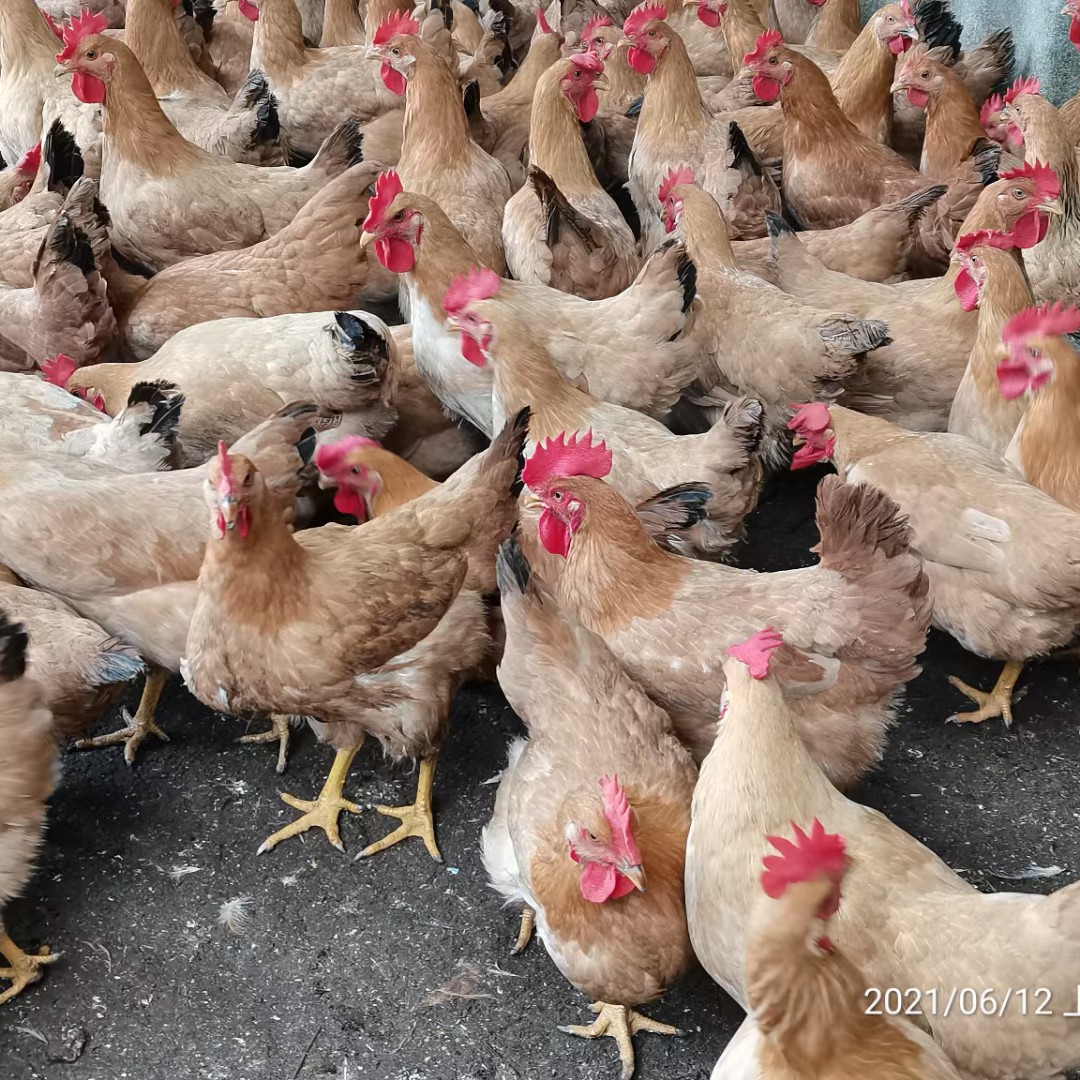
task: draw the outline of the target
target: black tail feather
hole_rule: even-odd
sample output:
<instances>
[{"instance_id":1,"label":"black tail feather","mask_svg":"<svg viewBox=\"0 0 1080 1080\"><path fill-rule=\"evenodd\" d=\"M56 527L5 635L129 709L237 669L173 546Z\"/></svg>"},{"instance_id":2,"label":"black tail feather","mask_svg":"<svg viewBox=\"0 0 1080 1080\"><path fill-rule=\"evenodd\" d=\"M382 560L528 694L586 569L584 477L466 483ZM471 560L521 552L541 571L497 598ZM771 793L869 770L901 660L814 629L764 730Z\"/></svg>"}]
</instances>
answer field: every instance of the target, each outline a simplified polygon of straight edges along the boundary
<instances>
[{"instance_id":1,"label":"black tail feather","mask_svg":"<svg viewBox=\"0 0 1080 1080\"><path fill-rule=\"evenodd\" d=\"M11 621L6 613L0 609L0 682L10 682L21 678L25 673L27 659L26 655L29 643L29 638L22 624Z\"/></svg>"}]
</instances>

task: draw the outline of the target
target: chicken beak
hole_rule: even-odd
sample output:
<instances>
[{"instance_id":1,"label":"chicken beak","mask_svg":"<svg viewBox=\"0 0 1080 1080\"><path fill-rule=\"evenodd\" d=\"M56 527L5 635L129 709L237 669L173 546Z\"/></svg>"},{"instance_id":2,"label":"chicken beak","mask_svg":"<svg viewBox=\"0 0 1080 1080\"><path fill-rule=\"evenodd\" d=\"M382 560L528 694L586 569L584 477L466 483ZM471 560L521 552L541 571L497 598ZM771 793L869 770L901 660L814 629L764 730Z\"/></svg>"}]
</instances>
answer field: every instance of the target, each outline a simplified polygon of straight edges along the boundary
<instances>
[{"instance_id":1,"label":"chicken beak","mask_svg":"<svg viewBox=\"0 0 1080 1080\"><path fill-rule=\"evenodd\" d=\"M363 251L373 243L377 239L376 235L366 231L362 231L359 243L360 249Z\"/></svg>"},{"instance_id":2,"label":"chicken beak","mask_svg":"<svg viewBox=\"0 0 1080 1080\"><path fill-rule=\"evenodd\" d=\"M908 38L915 42L920 41L920 32L916 26L911 26L904 29L900 32L900 35Z\"/></svg>"},{"instance_id":3,"label":"chicken beak","mask_svg":"<svg viewBox=\"0 0 1080 1080\"><path fill-rule=\"evenodd\" d=\"M620 868L619 872L625 877L630 880L637 890L642 892L646 892L646 879L643 867L641 864Z\"/></svg>"},{"instance_id":4,"label":"chicken beak","mask_svg":"<svg viewBox=\"0 0 1080 1080\"><path fill-rule=\"evenodd\" d=\"M607 78L603 75L598 75L593 80L593 87L597 90L606 91L610 89L610 84Z\"/></svg>"},{"instance_id":5,"label":"chicken beak","mask_svg":"<svg viewBox=\"0 0 1080 1080\"><path fill-rule=\"evenodd\" d=\"M54 68L54 77L58 79L67 75L70 75L71 73L65 64L57 64Z\"/></svg>"},{"instance_id":6,"label":"chicken beak","mask_svg":"<svg viewBox=\"0 0 1080 1080\"><path fill-rule=\"evenodd\" d=\"M895 94L902 91L906 88L903 82L897 79L890 87L889 94Z\"/></svg>"},{"instance_id":7,"label":"chicken beak","mask_svg":"<svg viewBox=\"0 0 1080 1080\"><path fill-rule=\"evenodd\" d=\"M1054 198L1040 204L1038 208L1039 210L1056 216L1060 216L1064 215L1064 209L1063 204L1060 198Z\"/></svg>"}]
</instances>

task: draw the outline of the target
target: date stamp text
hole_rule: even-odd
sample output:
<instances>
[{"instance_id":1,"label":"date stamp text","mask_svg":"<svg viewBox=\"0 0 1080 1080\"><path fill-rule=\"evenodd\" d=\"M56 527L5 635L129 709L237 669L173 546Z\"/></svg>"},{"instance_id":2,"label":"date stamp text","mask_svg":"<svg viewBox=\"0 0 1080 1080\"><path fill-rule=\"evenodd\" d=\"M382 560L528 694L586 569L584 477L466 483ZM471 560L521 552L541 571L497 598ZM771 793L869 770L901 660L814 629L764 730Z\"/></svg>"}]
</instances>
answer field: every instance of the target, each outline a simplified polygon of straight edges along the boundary
<instances>
[{"instance_id":1,"label":"date stamp text","mask_svg":"<svg viewBox=\"0 0 1080 1080\"><path fill-rule=\"evenodd\" d=\"M952 1016L975 1016L1003 1018L1007 1015L1080 1018L1080 984L1073 1000L1068 1002L1057 1001L1055 991L1048 987L1003 988L928 988L870 987L864 993L866 1015L893 1017L913 1017L946 1018Z\"/></svg>"}]
</instances>

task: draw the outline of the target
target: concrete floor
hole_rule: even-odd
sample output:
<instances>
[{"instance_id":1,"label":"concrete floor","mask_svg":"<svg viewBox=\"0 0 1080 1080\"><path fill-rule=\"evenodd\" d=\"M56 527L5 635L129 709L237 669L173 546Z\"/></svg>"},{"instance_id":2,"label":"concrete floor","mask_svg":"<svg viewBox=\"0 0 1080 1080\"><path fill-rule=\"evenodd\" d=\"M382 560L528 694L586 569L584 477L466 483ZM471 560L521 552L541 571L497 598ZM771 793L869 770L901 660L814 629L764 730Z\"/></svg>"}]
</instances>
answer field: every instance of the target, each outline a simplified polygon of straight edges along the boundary
<instances>
[{"instance_id":1,"label":"concrete floor","mask_svg":"<svg viewBox=\"0 0 1080 1080\"><path fill-rule=\"evenodd\" d=\"M436 864L415 840L360 864L351 856L394 825L373 812L342 821L348 856L337 854L317 832L256 858L259 842L293 817L277 792L313 796L330 764L330 753L305 732L298 738L285 776L275 776L271 747L236 747L242 724L215 718L174 684L163 701L160 719L173 742L144 747L134 770L124 766L119 750L67 755L39 873L6 915L10 932L26 949L44 942L65 954L42 981L0 1011L0 1076L7 1080L296 1080L371 1078L375 1080L615 1080L619 1066L611 1039L589 1044L561 1034L556 1026L585 1020L587 1002L563 980L537 942L520 958L508 955L517 921L485 884L478 844L508 741L521 727L495 687L466 687L455 704L452 733L435 777L437 828L446 864ZM1046 663L1027 670L1012 732L996 722L964 729L942 723L964 701L944 681L948 672L989 688L997 669L966 654L950 639L934 634L882 766L856 794L928 844L979 888L1049 891L1080 877L1080 723L1075 662ZM685 1040L638 1036L638 1075L646 1080L705 1080L741 1016L700 971L646 1011L689 1032ZM755 516L740 561L764 570L811 562L813 476L783 477ZM364 804L410 800L413 778L407 766L392 768L370 744L355 762L345 792ZM248 924L241 935L218 925L220 905L247 897ZM1053 879L1013 880L1032 865L1063 868Z\"/></svg>"}]
</instances>

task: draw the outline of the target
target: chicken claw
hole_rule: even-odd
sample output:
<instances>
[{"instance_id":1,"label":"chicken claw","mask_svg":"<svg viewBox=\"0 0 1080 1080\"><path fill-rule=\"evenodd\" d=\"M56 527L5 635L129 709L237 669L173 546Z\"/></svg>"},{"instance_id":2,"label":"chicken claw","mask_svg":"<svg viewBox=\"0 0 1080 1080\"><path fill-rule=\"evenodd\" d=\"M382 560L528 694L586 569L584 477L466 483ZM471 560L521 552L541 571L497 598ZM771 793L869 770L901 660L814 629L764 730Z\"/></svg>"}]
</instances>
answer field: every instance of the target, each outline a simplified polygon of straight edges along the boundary
<instances>
[{"instance_id":1,"label":"chicken claw","mask_svg":"<svg viewBox=\"0 0 1080 1080\"><path fill-rule=\"evenodd\" d=\"M593 1039L606 1035L614 1038L617 1044L622 1064L621 1080L630 1080L635 1068L635 1060L631 1036L641 1031L670 1036L683 1036L683 1032L675 1027L658 1022L640 1014L626 1006L597 1002L590 1006L591 1011L597 1015L597 1019L590 1025L577 1025L559 1026L560 1031L582 1038Z\"/></svg>"},{"instance_id":2,"label":"chicken claw","mask_svg":"<svg viewBox=\"0 0 1080 1080\"><path fill-rule=\"evenodd\" d=\"M134 718L126 708L121 709L121 716L125 723L125 727L109 734L93 738L79 740L73 744L76 750L96 749L124 743L124 760L129 766L133 764L138 748L148 735L154 735L167 743L170 739L155 722L154 717L157 705L170 675L168 671L154 667L147 672L139 705Z\"/></svg>"},{"instance_id":3,"label":"chicken claw","mask_svg":"<svg viewBox=\"0 0 1080 1080\"><path fill-rule=\"evenodd\" d=\"M349 750L339 750L336 754L331 770L323 787L315 801L302 800L286 793L281 793L281 798L285 803L303 812L301 817L269 837L260 846L256 854L262 854L271 850L281 842L315 827L323 829L332 845L339 851L344 852L344 846L340 838L338 820L342 811L357 814L362 813L362 807L342 798L342 791L347 773L355 756L359 749L359 745Z\"/></svg>"},{"instance_id":4,"label":"chicken claw","mask_svg":"<svg viewBox=\"0 0 1080 1080\"><path fill-rule=\"evenodd\" d=\"M285 771L291 733L290 718L287 714L273 714L271 718L272 727L268 731L244 735L237 740L241 744L260 744L279 741L279 748L276 772L280 775Z\"/></svg>"},{"instance_id":5,"label":"chicken claw","mask_svg":"<svg viewBox=\"0 0 1080 1080\"><path fill-rule=\"evenodd\" d=\"M417 837L423 840L429 854L438 861L443 861L436 842L431 805L435 758L426 758L420 761L416 799L412 805L403 807L375 806L376 810L382 814L399 818L403 823L396 830L370 845L358 855L358 859L372 856L409 837Z\"/></svg>"},{"instance_id":6,"label":"chicken claw","mask_svg":"<svg viewBox=\"0 0 1080 1080\"><path fill-rule=\"evenodd\" d=\"M8 968L0 968L0 979L12 980L12 985L0 995L0 1005L19 995L27 987L41 978L41 968L56 961L61 954L52 952L44 945L37 955L25 954L6 933L0 932L0 953L12 966Z\"/></svg>"},{"instance_id":7,"label":"chicken claw","mask_svg":"<svg viewBox=\"0 0 1080 1080\"><path fill-rule=\"evenodd\" d=\"M517 955L524 951L532 937L535 925L535 910L526 904L522 911L519 932L515 944L511 950L511 955Z\"/></svg>"},{"instance_id":8,"label":"chicken claw","mask_svg":"<svg viewBox=\"0 0 1080 1080\"><path fill-rule=\"evenodd\" d=\"M1012 700L1014 687L1025 664L1019 662L1009 661L1005 665L994 687L989 693L970 686L958 678L950 676L948 681L980 707L977 711L953 714L947 722L960 723L978 723L991 718L1002 717L1007 728L1012 725Z\"/></svg>"}]
</instances>

